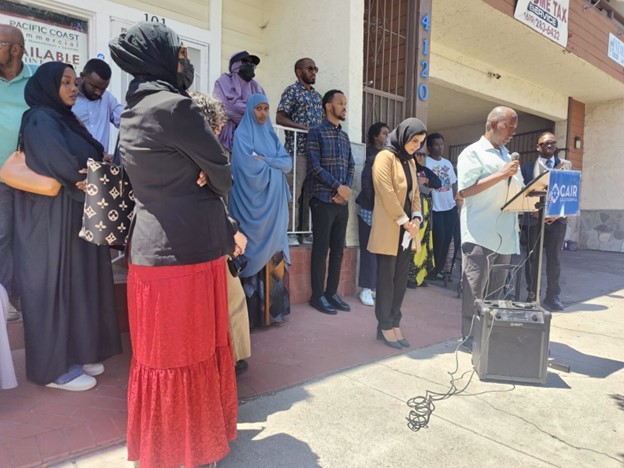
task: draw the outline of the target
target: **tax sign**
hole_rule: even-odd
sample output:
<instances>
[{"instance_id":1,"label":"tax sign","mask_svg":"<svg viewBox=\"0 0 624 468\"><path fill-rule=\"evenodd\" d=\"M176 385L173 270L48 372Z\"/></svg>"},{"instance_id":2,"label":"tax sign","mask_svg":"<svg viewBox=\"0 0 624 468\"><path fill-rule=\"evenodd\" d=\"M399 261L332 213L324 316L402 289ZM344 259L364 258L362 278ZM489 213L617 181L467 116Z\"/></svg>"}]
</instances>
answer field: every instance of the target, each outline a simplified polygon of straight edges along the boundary
<instances>
[{"instance_id":1,"label":"tax sign","mask_svg":"<svg viewBox=\"0 0 624 468\"><path fill-rule=\"evenodd\" d=\"M516 6L514 17L519 21L525 24L565 48L567 44L568 34L569 0L518 0Z\"/></svg>"},{"instance_id":2,"label":"tax sign","mask_svg":"<svg viewBox=\"0 0 624 468\"><path fill-rule=\"evenodd\" d=\"M580 190L581 172L575 171L554 170L549 172L549 183L545 217L552 217L575 216L580 213Z\"/></svg>"}]
</instances>

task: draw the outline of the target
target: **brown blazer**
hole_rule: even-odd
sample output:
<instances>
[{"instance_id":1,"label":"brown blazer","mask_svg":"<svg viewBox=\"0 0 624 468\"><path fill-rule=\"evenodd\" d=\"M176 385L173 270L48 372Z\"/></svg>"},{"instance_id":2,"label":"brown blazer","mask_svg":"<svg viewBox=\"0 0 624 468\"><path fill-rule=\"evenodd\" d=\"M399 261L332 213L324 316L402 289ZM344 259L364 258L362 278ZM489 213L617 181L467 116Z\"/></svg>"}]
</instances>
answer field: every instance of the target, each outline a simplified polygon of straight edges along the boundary
<instances>
[{"instance_id":1,"label":"brown blazer","mask_svg":"<svg viewBox=\"0 0 624 468\"><path fill-rule=\"evenodd\" d=\"M367 248L371 253L396 256L399 246L400 226L409 220L404 211L408 186L401 160L388 150L382 150L376 156L372 170L372 175L375 192L375 202L373 212L373 219L371 232ZM410 159L409 164L412 180L412 200L411 204L412 218L416 216L422 218L420 194L417 181L417 174L414 159ZM418 252L421 246L418 236L412 240L412 250Z\"/></svg>"}]
</instances>

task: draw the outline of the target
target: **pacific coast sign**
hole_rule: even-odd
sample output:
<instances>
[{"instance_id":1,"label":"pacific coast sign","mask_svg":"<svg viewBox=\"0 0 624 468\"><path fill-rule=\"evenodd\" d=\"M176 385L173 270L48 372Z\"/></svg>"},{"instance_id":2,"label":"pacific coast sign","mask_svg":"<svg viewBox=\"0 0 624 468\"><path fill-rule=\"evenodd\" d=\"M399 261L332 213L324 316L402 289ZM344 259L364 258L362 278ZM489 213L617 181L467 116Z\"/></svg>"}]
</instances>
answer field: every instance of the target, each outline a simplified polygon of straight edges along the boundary
<instances>
[{"instance_id":1,"label":"pacific coast sign","mask_svg":"<svg viewBox=\"0 0 624 468\"><path fill-rule=\"evenodd\" d=\"M25 47L24 62L30 64L39 64L51 61L61 61L69 64L78 69L85 64L88 58L88 36L85 32L62 25L54 24L30 18L26 18L0 11L0 23L11 25L16 27L22 31L25 41Z\"/></svg>"}]
</instances>

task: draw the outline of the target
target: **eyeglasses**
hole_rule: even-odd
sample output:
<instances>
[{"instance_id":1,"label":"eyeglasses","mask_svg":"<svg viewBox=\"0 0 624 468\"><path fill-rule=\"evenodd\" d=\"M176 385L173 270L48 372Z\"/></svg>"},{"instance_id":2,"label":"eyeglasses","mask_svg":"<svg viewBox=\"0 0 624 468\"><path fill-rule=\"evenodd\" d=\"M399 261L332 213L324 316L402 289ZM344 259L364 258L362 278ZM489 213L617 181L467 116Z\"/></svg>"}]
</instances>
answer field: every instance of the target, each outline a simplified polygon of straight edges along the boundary
<instances>
[{"instance_id":1,"label":"eyeglasses","mask_svg":"<svg viewBox=\"0 0 624 468\"><path fill-rule=\"evenodd\" d=\"M545 142L539 143L539 146L544 147L552 146L556 146L557 142L555 141L549 141Z\"/></svg>"},{"instance_id":2,"label":"eyeglasses","mask_svg":"<svg viewBox=\"0 0 624 468\"><path fill-rule=\"evenodd\" d=\"M25 46L19 43L8 42L4 41L0 41L0 47L1 47L5 45L11 46L14 45L20 45L18 46L23 47Z\"/></svg>"},{"instance_id":3,"label":"eyeglasses","mask_svg":"<svg viewBox=\"0 0 624 468\"><path fill-rule=\"evenodd\" d=\"M252 60L248 59L244 59L240 61L242 62L250 65L255 69L256 67L256 65Z\"/></svg>"},{"instance_id":4,"label":"eyeglasses","mask_svg":"<svg viewBox=\"0 0 624 468\"><path fill-rule=\"evenodd\" d=\"M308 66L303 69L309 70L307 71L318 73L319 70L318 67L314 66Z\"/></svg>"}]
</instances>

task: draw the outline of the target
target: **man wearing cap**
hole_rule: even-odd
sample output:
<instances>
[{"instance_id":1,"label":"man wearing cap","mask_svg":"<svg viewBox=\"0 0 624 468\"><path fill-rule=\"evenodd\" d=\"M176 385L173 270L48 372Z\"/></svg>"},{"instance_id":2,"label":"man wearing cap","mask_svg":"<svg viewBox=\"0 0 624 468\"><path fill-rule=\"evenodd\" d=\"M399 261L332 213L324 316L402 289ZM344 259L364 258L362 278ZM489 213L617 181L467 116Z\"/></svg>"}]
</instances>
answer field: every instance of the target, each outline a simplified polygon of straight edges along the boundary
<instances>
[{"instance_id":1,"label":"man wearing cap","mask_svg":"<svg viewBox=\"0 0 624 468\"><path fill-rule=\"evenodd\" d=\"M229 73L224 73L216 80L214 88L214 96L221 101L225 110L228 119L219 137L220 144L231 153L234 132L241 120L245 111L246 104L249 96L256 93L266 94L261 85L252 78L255 76L255 68L260 62L259 57L250 54L246 51L240 51L231 56L229 63Z\"/></svg>"},{"instance_id":2,"label":"man wearing cap","mask_svg":"<svg viewBox=\"0 0 624 468\"><path fill-rule=\"evenodd\" d=\"M20 29L0 23L0 167L4 163L7 157L16 149L22 114L28 107L24 98L24 89L27 82L37 67L24 64L22 60L24 53L24 38ZM13 189L0 181L0 282L6 289L12 304L19 308L17 289L13 281L13 254L12 250L13 224ZM14 310L9 310L9 320L19 319L19 314Z\"/></svg>"}]
</instances>

